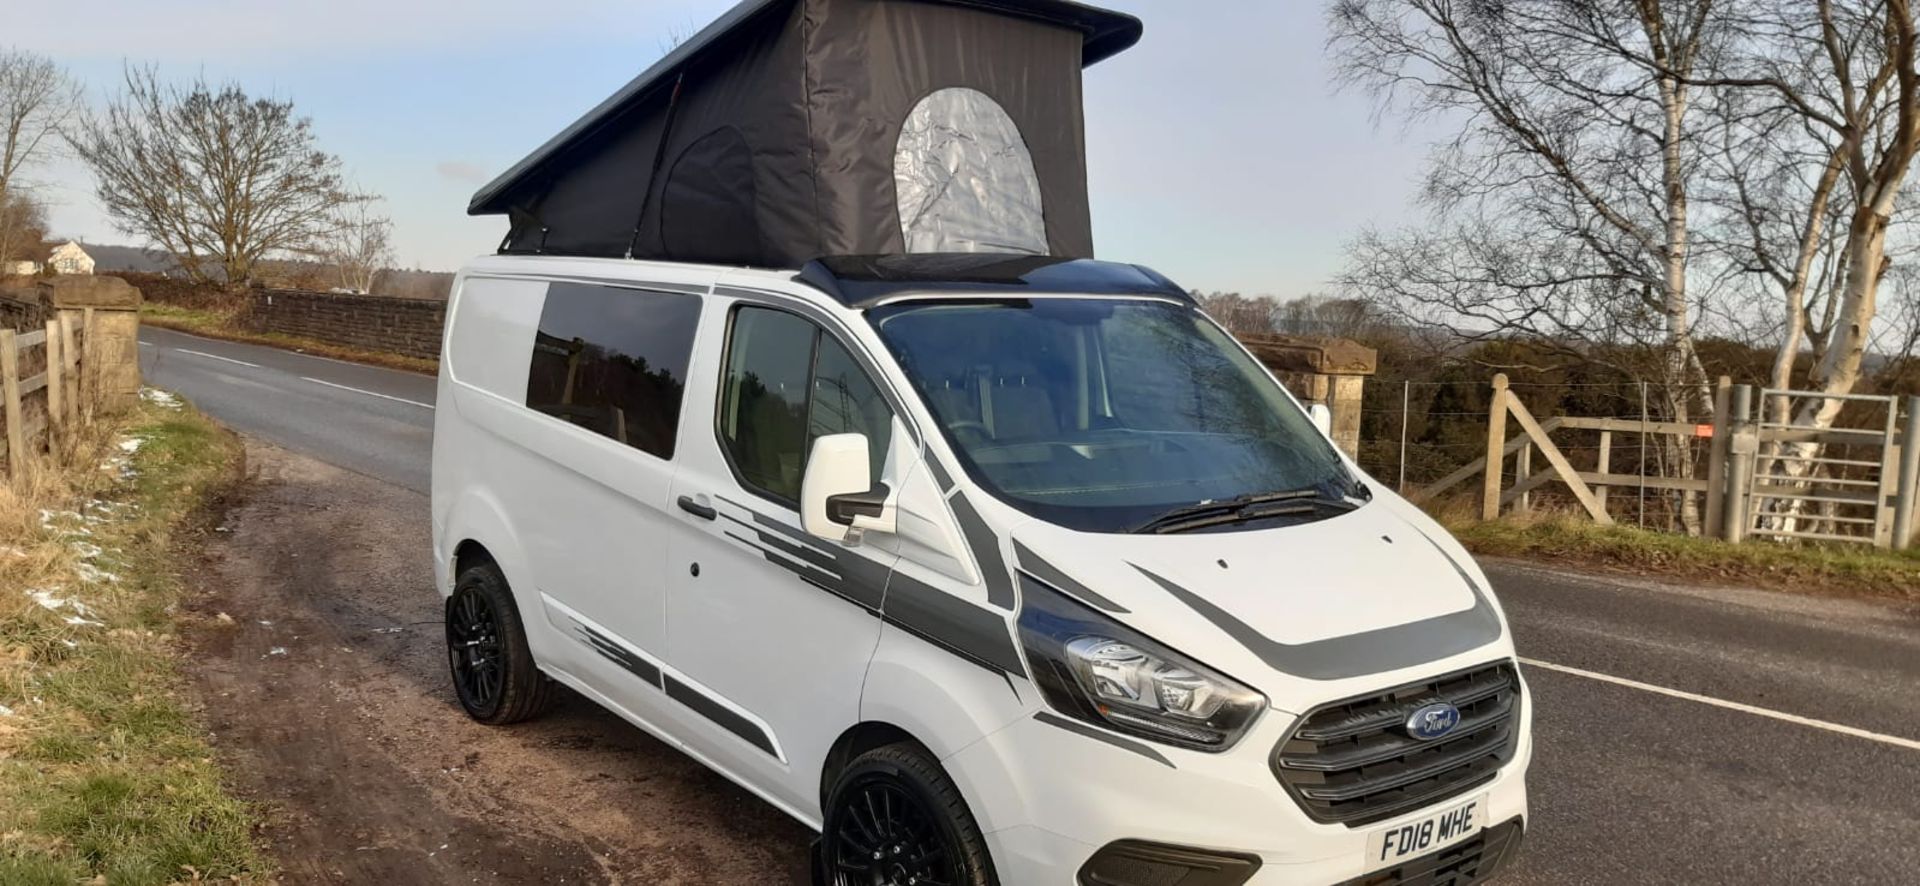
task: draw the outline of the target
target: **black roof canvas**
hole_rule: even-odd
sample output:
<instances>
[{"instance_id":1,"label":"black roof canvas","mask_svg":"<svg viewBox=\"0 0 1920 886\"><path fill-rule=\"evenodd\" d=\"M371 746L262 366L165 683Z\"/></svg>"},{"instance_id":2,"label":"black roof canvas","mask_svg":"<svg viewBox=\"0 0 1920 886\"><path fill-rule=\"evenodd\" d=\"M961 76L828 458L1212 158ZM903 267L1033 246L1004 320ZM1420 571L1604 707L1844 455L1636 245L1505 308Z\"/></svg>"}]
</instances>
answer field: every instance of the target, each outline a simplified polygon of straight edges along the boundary
<instances>
[{"instance_id":1,"label":"black roof canvas","mask_svg":"<svg viewBox=\"0 0 1920 886\"><path fill-rule=\"evenodd\" d=\"M1079 258L1092 256L1081 102L1081 69L1136 43L1142 26L1129 16L1056 0L746 0L473 196L469 214L507 214L511 224L502 251L797 267L821 255L1000 252Z\"/></svg>"}]
</instances>

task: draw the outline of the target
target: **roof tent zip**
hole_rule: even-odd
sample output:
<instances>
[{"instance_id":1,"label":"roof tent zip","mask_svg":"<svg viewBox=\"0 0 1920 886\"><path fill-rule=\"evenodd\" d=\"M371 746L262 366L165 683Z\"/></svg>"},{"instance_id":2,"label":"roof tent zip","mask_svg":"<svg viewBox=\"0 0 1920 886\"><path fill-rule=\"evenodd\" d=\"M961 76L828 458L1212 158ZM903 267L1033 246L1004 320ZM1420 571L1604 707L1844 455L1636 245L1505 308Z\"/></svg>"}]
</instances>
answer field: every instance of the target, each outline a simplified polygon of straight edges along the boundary
<instances>
[{"instance_id":1,"label":"roof tent zip","mask_svg":"<svg viewBox=\"0 0 1920 886\"><path fill-rule=\"evenodd\" d=\"M641 203L625 253L623 258L632 259L655 188L653 184L658 181L660 169L664 159L668 142L672 135L673 127L686 77L683 67L676 77L673 88L669 98L661 135L652 159L647 189L642 194Z\"/></svg>"}]
</instances>

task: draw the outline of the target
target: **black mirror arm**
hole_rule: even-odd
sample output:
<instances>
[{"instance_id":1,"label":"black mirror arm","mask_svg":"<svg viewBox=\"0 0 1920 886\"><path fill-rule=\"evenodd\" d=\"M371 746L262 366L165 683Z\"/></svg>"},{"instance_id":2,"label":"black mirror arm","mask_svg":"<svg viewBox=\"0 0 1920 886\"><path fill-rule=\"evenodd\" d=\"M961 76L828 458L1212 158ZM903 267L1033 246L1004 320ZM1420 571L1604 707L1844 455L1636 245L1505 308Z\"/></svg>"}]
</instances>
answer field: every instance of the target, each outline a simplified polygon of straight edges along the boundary
<instances>
[{"instance_id":1,"label":"black mirror arm","mask_svg":"<svg viewBox=\"0 0 1920 886\"><path fill-rule=\"evenodd\" d=\"M883 483L875 483L873 487L863 492L845 493L829 496L826 500L827 517L836 524L851 526L857 516L878 517L883 513L885 502L890 493L889 487Z\"/></svg>"}]
</instances>

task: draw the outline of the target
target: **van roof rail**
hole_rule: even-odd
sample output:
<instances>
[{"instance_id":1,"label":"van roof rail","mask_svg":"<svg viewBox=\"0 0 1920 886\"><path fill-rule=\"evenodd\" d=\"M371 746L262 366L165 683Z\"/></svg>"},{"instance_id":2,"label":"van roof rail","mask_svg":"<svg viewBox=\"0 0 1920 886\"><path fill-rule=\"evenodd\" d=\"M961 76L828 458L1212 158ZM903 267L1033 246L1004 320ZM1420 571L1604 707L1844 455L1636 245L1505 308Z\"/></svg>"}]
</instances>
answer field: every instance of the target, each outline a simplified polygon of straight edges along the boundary
<instances>
[{"instance_id":1,"label":"van roof rail","mask_svg":"<svg viewBox=\"0 0 1920 886\"><path fill-rule=\"evenodd\" d=\"M1193 296L1164 276L1144 266L1115 262L1008 253L920 253L912 254L826 256L806 263L795 279L816 288L847 307L867 309L895 295L941 293L1014 296L1053 293L1104 295L1152 295L1194 304Z\"/></svg>"}]
</instances>

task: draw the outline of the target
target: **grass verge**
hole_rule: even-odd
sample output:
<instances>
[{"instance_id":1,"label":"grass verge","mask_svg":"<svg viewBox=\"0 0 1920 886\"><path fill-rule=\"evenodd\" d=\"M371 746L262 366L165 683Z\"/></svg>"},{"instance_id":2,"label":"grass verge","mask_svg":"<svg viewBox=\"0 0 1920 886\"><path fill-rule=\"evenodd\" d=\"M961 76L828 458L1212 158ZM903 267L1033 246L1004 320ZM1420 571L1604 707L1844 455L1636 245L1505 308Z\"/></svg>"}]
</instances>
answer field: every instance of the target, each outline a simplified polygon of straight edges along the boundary
<instances>
[{"instance_id":1,"label":"grass verge","mask_svg":"<svg viewBox=\"0 0 1920 886\"><path fill-rule=\"evenodd\" d=\"M12 490L0 488L0 735L0 882L12 886L264 881L272 871L252 839L255 811L226 791L210 748L182 696L173 611L183 592L171 547L175 533L239 479L241 451L238 439L176 400L144 398L138 410L118 421L103 421L68 446L69 471L35 470Z\"/></svg>"},{"instance_id":2,"label":"grass verge","mask_svg":"<svg viewBox=\"0 0 1920 886\"><path fill-rule=\"evenodd\" d=\"M1665 579L1694 579L1737 583L1798 592L1889 598L1920 603L1920 551L1881 551L1863 545L1787 544L1757 539L1738 544L1619 526L1605 527L1560 514L1482 522L1442 514L1446 528L1474 553L1607 568Z\"/></svg>"},{"instance_id":3,"label":"grass verge","mask_svg":"<svg viewBox=\"0 0 1920 886\"><path fill-rule=\"evenodd\" d=\"M334 344L313 339L276 333L254 332L241 327L231 310L192 308L150 302L140 305L141 321L148 325L191 333L205 337L270 346L293 351L429 375L438 373L438 361Z\"/></svg>"}]
</instances>

